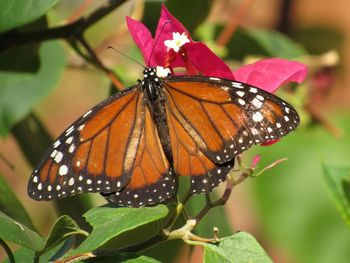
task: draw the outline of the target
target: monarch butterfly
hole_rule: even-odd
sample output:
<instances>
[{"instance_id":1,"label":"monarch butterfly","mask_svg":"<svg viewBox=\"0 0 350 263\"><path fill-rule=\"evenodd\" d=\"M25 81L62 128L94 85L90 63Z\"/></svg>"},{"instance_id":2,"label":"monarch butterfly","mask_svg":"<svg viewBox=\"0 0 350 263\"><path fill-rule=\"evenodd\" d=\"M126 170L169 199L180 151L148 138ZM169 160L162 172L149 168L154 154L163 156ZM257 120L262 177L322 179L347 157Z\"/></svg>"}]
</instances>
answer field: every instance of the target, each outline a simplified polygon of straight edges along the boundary
<instances>
[{"instance_id":1,"label":"monarch butterfly","mask_svg":"<svg viewBox=\"0 0 350 263\"><path fill-rule=\"evenodd\" d=\"M295 129L299 123L299 116L291 105L279 98L256 87L243 83L220 78L197 76L185 76L175 77L165 73L160 68L146 67L143 73L144 79L137 84L105 100L88 111L63 132L48 150L31 176L28 187L30 197L37 200L49 200L73 195L85 192L99 192L109 201L121 206L138 207L160 203L172 198L177 191L178 183L178 176L190 176L190 190L192 194L208 193L224 179L233 166L235 156L255 144L259 144L282 137Z\"/></svg>"}]
</instances>

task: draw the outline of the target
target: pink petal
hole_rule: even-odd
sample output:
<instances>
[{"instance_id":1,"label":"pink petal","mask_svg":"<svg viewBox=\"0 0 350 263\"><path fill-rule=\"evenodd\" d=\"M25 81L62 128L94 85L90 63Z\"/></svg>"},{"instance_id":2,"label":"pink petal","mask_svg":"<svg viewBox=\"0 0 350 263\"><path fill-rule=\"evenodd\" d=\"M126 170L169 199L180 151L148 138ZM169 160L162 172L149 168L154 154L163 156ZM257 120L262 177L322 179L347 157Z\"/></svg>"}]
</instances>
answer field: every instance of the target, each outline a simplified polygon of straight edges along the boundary
<instances>
[{"instance_id":1,"label":"pink petal","mask_svg":"<svg viewBox=\"0 0 350 263\"><path fill-rule=\"evenodd\" d=\"M135 42L140 49L144 58L145 63L147 64L151 63L149 62L152 51L154 48L154 41L150 32L142 23L133 19L129 17L126 17L126 22L130 32Z\"/></svg>"},{"instance_id":2,"label":"pink petal","mask_svg":"<svg viewBox=\"0 0 350 263\"><path fill-rule=\"evenodd\" d=\"M247 83L254 86L258 87L272 93L278 89L282 85L289 82L294 82L301 83L305 78L307 74L307 69L305 65L301 63L284 59L276 58L269 58L271 59L266 59L250 64L244 66L235 71L234 71L233 75L235 80Z\"/></svg>"},{"instance_id":3,"label":"pink petal","mask_svg":"<svg viewBox=\"0 0 350 263\"><path fill-rule=\"evenodd\" d=\"M217 56L204 44L199 42L192 42L185 45L188 60L190 60L193 65L202 75L229 79L233 79L232 73L229 67Z\"/></svg>"},{"instance_id":4,"label":"pink petal","mask_svg":"<svg viewBox=\"0 0 350 263\"><path fill-rule=\"evenodd\" d=\"M151 59L151 64L155 65L160 62L164 62L166 58L167 53L167 49L163 41L173 39L173 33L176 32L180 33L186 32L188 38L192 41L190 34L180 21L177 20L167 9L163 3L161 13L156 32L155 39L156 43L155 44L155 52L154 58Z\"/></svg>"}]
</instances>

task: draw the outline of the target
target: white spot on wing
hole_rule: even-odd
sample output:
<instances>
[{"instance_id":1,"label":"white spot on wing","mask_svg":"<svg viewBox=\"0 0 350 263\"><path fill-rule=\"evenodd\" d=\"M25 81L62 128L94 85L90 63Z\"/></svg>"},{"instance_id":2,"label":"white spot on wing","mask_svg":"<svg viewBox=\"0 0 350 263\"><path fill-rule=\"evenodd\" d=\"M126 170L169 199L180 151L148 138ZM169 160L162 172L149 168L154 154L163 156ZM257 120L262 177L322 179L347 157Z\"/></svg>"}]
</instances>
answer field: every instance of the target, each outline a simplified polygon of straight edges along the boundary
<instances>
[{"instance_id":1,"label":"white spot on wing","mask_svg":"<svg viewBox=\"0 0 350 263\"><path fill-rule=\"evenodd\" d=\"M263 119L263 115L259 112L255 112L252 117L254 122L261 122Z\"/></svg>"},{"instance_id":2,"label":"white spot on wing","mask_svg":"<svg viewBox=\"0 0 350 263\"><path fill-rule=\"evenodd\" d=\"M62 176L67 174L68 172L68 167L65 165L61 165L59 169L59 175L61 175Z\"/></svg>"},{"instance_id":3,"label":"white spot on wing","mask_svg":"<svg viewBox=\"0 0 350 263\"><path fill-rule=\"evenodd\" d=\"M57 140L53 145L54 148L57 148L60 144L60 140Z\"/></svg>"},{"instance_id":4,"label":"white spot on wing","mask_svg":"<svg viewBox=\"0 0 350 263\"><path fill-rule=\"evenodd\" d=\"M245 92L241 91L237 91L236 94L241 97L243 97L245 94Z\"/></svg>"},{"instance_id":5,"label":"white spot on wing","mask_svg":"<svg viewBox=\"0 0 350 263\"><path fill-rule=\"evenodd\" d=\"M252 87L248 90L252 93L257 93L258 90L256 88Z\"/></svg>"},{"instance_id":6,"label":"white spot on wing","mask_svg":"<svg viewBox=\"0 0 350 263\"><path fill-rule=\"evenodd\" d=\"M262 107L263 103L259 100L256 98L255 97L252 101L252 103L256 108L260 109Z\"/></svg>"},{"instance_id":7,"label":"white spot on wing","mask_svg":"<svg viewBox=\"0 0 350 263\"><path fill-rule=\"evenodd\" d=\"M84 118L91 114L92 110L90 110L84 114L83 117Z\"/></svg>"},{"instance_id":8,"label":"white spot on wing","mask_svg":"<svg viewBox=\"0 0 350 263\"><path fill-rule=\"evenodd\" d=\"M62 152L60 152L58 151L55 156L54 160L56 163L60 163L63 157L63 156Z\"/></svg>"},{"instance_id":9,"label":"white spot on wing","mask_svg":"<svg viewBox=\"0 0 350 263\"><path fill-rule=\"evenodd\" d=\"M73 143L69 148L69 153L71 153L75 150L75 146Z\"/></svg>"},{"instance_id":10,"label":"white spot on wing","mask_svg":"<svg viewBox=\"0 0 350 263\"><path fill-rule=\"evenodd\" d=\"M71 137L67 138L66 143L69 144L73 141L73 136L69 136Z\"/></svg>"},{"instance_id":11,"label":"white spot on wing","mask_svg":"<svg viewBox=\"0 0 350 263\"><path fill-rule=\"evenodd\" d=\"M241 105L245 105L245 101L243 99L239 98L238 101L239 104Z\"/></svg>"},{"instance_id":12,"label":"white spot on wing","mask_svg":"<svg viewBox=\"0 0 350 263\"><path fill-rule=\"evenodd\" d=\"M70 179L68 183L71 187L73 185L75 181L73 177L71 178Z\"/></svg>"}]
</instances>

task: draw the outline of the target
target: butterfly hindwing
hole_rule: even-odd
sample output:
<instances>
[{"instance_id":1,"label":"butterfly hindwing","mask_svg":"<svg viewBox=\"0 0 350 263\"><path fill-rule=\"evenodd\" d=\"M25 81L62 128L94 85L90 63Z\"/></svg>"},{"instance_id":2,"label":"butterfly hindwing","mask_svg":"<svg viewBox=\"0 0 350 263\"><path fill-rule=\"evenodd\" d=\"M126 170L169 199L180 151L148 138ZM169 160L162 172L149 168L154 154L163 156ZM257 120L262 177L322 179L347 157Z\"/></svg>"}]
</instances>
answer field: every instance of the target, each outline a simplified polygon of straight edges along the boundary
<instances>
[{"instance_id":1,"label":"butterfly hindwing","mask_svg":"<svg viewBox=\"0 0 350 263\"><path fill-rule=\"evenodd\" d=\"M160 203L167 199L171 198L177 190L177 178L173 172L164 154L155 125L148 107L145 107L145 124L141 131L140 140L139 144L137 146L137 153L133 168L133 173L130 181L123 189L117 192L105 195L104 195L107 200L120 206L129 206L136 207Z\"/></svg>"},{"instance_id":2,"label":"butterfly hindwing","mask_svg":"<svg viewBox=\"0 0 350 263\"><path fill-rule=\"evenodd\" d=\"M175 106L173 101L169 98L166 104L167 121L173 156L173 164L176 174L180 176L191 176L191 191L193 194L208 193L222 181L224 181L228 172L233 168L233 160L228 163L219 165L210 160L198 145L196 141L193 137L198 136L188 121L180 114Z\"/></svg>"}]
</instances>

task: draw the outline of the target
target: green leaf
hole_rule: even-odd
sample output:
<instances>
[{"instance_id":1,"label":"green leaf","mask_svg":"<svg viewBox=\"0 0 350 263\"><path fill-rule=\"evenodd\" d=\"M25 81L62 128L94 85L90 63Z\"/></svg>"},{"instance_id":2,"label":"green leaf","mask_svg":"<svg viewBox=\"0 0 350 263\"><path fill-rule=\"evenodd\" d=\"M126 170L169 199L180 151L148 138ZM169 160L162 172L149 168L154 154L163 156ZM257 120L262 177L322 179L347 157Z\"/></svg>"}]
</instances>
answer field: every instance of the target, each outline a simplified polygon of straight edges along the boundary
<instances>
[{"instance_id":1,"label":"green leaf","mask_svg":"<svg viewBox=\"0 0 350 263\"><path fill-rule=\"evenodd\" d=\"M2 32L10 30L33 21L42 16L52 7L60 0L30 0L26 1L20 0L2 0L0 3L0 32Z\"/></svg>"},{"instance_id":2,"label":"green leaf","mask_svg":"<svg viewBox=\"0 0 350 263\"><path fill-rule=\"evenodd\" d=\"M21 248L17 250L13 253L14 257L16 263L21 263L34 262L34 259L35 253L33 250L23 247L21 247ZM8 263L10 262L8 259L8 258L1 262L4 263Z\"/></svg>"},{"instance_id":3,"label":"green leaf","mask_svg":"<svg viewBox=\"0 0 350 263\"><path fill-rule=\"evenodd\" d=\"M17 198L4 179L0 173L0 211L4 213L15 220L27 226L33 230L35 230L35 228L29 216L24 208Z\"/></svg>"},{"instance_id":4,"label":"green leaf","mask_svg":"<svg viewBox=\"0 0 350 263\"><path fill-rule=\"evenodd\" d=\"M206 19L211 9L213 1L209 0L190 0L192 1L184 0L175 0L171 1L167 1L166 5L168 9L186 28L192 34L196 28Z\"/></svg>"},{"instance_id":5,"label":"green leaf","mask_svg":"<svg viewBox=\"0 0 350 263\"><path fill-rule=\"evenodd\" d=\"M80 229L76 222L73 219L66 215L63 215L57 220L50 233L48 239L47 237L46 243L44 249L39 253L42 254L55 247L61 243L65 240L74 235L86 235L86 232Z\"/></svg>"},{"instance_id":6,"label":"green leaf","mask_svg":"<svg viewBox=\"0 0 350 263\"><path fill-rule=\"evenodd\" d=\"M303 263L348 262L350 257L350 235L348 227L339 215L337 210L325 189L324 176L320 160L327 160L327 163L340 164L350 167L349 157L350 153L350 133L345 131L350 131L350 116L328 115L330 120L339 128L344 131L344 136L340 139L335 139L320 126L313 127L306 129L301 127L272 146L266 147L255 147L249 152L250 157L259 154L263 157L258 165L260 169L281 158L288 158L288 161L282 163L267 172L262 176L246 182L254 187L253 206L257 208L256 218L259 219L258 225L262 227L264 236L259 236L269 242L269 247L273 246L284 251L288 255L293 255L293 261Z\"/></svg>"},{"instance_id":7,"label":"green leaf","mask_svg":"<svg viewBox=\"0 0 350 263\"><path fill-rule=\"evenodd\" d=\"M350 172L350 167L336 167L328 165L323 165L324 175L325 180L329 189L336 206L340 212L346 223L350 226L350 201L347 195L349 190Z\"/></svg>"},{"instance_id":8,"label":"green leaf","mask_svg":"<svg viewBox=\"0 0 350 263\"><path fill-rule=\"evenodd\" d=\"M229 42L227 46L229 50L229 57L242 60L245 56L249 55L272 56L290 59L296 58L307 54L306 50L300 45L288 37L276 31L263 29L248 29L238 28L233 36Z\"/></svg>"},{"instance_id":9,"label":"green leaf","mask_svg":"<svg viewBox=\"0 0 350 263\"><path fill-rule=\"evenodd\" d=\"M213 263L217 262L246 263L250 262L259 263L272 263L272 261L267 254L259 244L254 237L247 233L243 232L239 232L229 237L224 238L220 241L219 245L207 244L204 245L204 262Z\"/></svg>"},{"instance_id":10,"label":"green leaf","mask_svg":"<svg viewBox=\"0 0 350 263\"><path fill-rule=\"evenodd\" d=\"M84 216L89 223L93 226L93 231L83 243L75 250L70 253L73 254L92 251L101 246L111 239L125 232L150 223L163 218L168 214L168 208L162 204L154 207L132 208L123 208L109 207L107 206L94 208L88 211Z\"/></svg>"},{"instance_id":11,"label":"green leaf","mask_svg":"<svg viewBox=\"0 0 350 263\"><path fill-rule=\"evenodd\" d=\"M31 73L35 73L39 70L40 66L40 61L39 52L41 43L37 42L35 43L31 43L24 45L17 46L3 50L0 54L0 71L10 72ZM34 31L42 30L48 28L48 23L46 17L47 16L43 16L31 23L16 29L16 33L24 33ZM4 39L3 41L8 41Z\"/></svg>"},{"instance_id":12,"label":"green leaf","mask_svg":"<svg viewBox=\"0 0 350 263\"><path fill-rule=\"evenodd\" d=\"M120 255L111 257L104 257L92 258L88 260L86 260L86 262L91 263L107 263L114 262L133 263L159 263L161 262L157 260L149 257L135 254L124 254Z\"/></svg>"},{"instance_id":13,"label":"green leaf","mask_svg":"<svg viewBox=\"0 0 350 263\"><path fill-rule=\"evenodd\" d=\"M40 66L39 54L39 50L40 44L35 43L33 44L25 45L9 49L6 50L0 53L0 71L11 72L32 72L34 73L38 71Z\"/></svg>"},{"instance_id":14,"label":"green leaf","mask_svg":"<svg viewBox=\"0 0 350 263\"><path fill-rule=\"evenodd\" d=\"M142 21L151 31L151 32L155 32L158 22L160 16L161 4L166 2L166 6L170 13L183 24L190 33L193 33L200 23L204 21L209 13L212 5L212 1L208 0L194 0L190 1L186 0L175 0L169 1L162 0L158 1L145 1L145 9Z\"/></svg>"},{"instance_id":15,"label":"green leaf","mask_svg":"<svg viewBox=\"0 0 350 263\"><path fill-rule=\"evenodd\" d=\"M35 251L32 250L25 247L21 247L13 253L15 260L16 263L21 263L36 262L34 261L35 257L37 259ZM42 263L53 262L50 260L60 247L56 247L56 248L50 250L44 254L39 257L39 263ZM9 260L7 259L2 262L4 263L9 263Z\"/></svg>"},{"instance_id":16,"label":"green leaf","mask_svg":"<svg viewBox=\"0 0 350 263\"><path fill-rule=\"evenodd\" d=\"M41 46L40 53L41 66L39 71L33 74L29 73L0 72L0 80L1 84L0 89L0 135L5 136L13 125L21 119L32 110L33 106L49 93L55 86L63 69L65 63L63 50L58 42L46 42Z\"/></svg>"},{"instance_id":17,"label":"green leaf","mask_svg":"<svg viewBox=\"0 0 350 263\"><path fill-rule=\"evenodd\" d=\"M35 251L39 251L43 249L44 245L43 239L35 232L31 230L26 226L16 221L4 214L4 213L0 212L0 238L7 241L29 248Z\"/></svg>"},{"instance_id":18,"label":"green leaf","mask_svg":"<svg viewBox=\"0 0 350 263\"><path fill-rule=\"evenodd\" d=\"M342 47L345 41L345 32L338 28L334 28L316 25L317 26L310 26L302 27L298 28L292 32L293 39L303 44L308 51L312 54L317 54L319 55L334 49L338 50L340 52L342 51Z\"/></svg>"}]
</instances>

